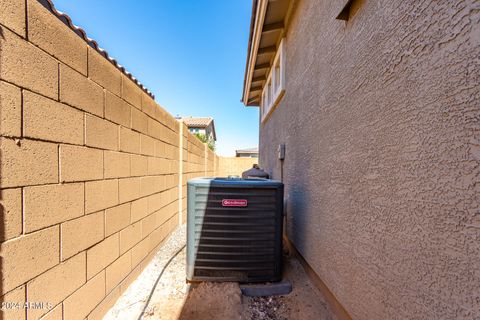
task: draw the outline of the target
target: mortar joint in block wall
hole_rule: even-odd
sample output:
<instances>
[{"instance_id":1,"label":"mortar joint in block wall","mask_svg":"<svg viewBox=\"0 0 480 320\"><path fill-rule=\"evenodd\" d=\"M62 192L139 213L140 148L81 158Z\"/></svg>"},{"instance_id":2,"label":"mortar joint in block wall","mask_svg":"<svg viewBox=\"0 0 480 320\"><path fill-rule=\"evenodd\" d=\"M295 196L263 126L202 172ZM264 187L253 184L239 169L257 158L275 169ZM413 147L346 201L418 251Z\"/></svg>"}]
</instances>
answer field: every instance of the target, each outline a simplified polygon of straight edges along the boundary
<instances>
[{"instance_id":1,"label":"mortar joint in block wall","mask_svg":"<svg viewBox=\"0 0 480 320\"><path fill-rule=\"evenodd\" d=\"M70 17L66 14L60 11L58 11L51 0L30 0L33 1L37 1L53 14L63 23L87 43L87 45L91 47L112 64L134 83L143 91L147 94L153 99L155 98L154 94L150 91L137 79L113 58L110 56L106 50L101 48L95 40L88 37L85 31L80 27L75 25L72 21Z\"/></svg>"},{"instance_id":2,"label":"mortar joint in block wall","mask_svg":"<svg viewBox=\"0 0 480 320\"><path fill-rule=\"evenodd\" d=\"M11 81L2 77L1 89L15 113L15 119L8 119L8 127L1 127L6 133L0 144L3 159L1 163L2 205L7 211L2 249L3 295L21 294L24 300L55 301L54 309L43 314L39 311L28 311L18 317L7 314L4 318L18 319L62 316L66 319L91 317L102 312L98 307L112 297L112 293L124 291L126 276L130 281L140 268L148 264L160 242L185 221L186 179L212 174L209 165L217 160L217 156L175 119L135 86L133 82L127 81L128 73L120 67L79 28L73 25L69 17L57 11L50 0L29 0L28 4L35 5L36 14L50 19L38 19L36 26L42 30L48 30L46 23L53 21L63 36L72 36L75 45L80 43L87 58L82 56L80 72L72 63L41 47L47 38L26 39L5 28L5 34L10 46L8 64L18 68L18 57L29 56L28 62L43 59L46 68L32 67L33 63L25 63L32 73L33 85L27 83L26 77L20 76ZM96 79L89 70L93 64L106 74ZM118 82L104 85L113 73ZM42 77L48 85L36 87ZM88 59L87 72L82 63ZM102 58L115 65L116 70ZM54 13L54 18L44 7ZM11 50L16 46L23 50ZM77 38L78 34L87 44ZM130 92L124 96L123 89Z\"/></svg>"}]
</instances>

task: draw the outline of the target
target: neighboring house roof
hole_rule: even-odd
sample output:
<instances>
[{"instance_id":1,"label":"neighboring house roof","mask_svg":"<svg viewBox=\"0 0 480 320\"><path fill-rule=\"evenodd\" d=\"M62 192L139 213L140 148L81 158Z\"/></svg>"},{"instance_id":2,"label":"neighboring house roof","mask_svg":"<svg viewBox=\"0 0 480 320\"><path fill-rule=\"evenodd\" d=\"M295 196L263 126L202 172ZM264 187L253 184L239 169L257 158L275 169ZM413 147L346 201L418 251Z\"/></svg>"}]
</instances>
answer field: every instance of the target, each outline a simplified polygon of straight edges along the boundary
<instances>
[{"instance_id":1,"label":"neighboring house roof","mask_svg":"<svg viewBox=\"0 0 480 320\"><path fill-rule=\"evenodd\" d=\"M242 149L236 150L237 155L239 153L248 153L252 154L254 153L258 153L259 151L258 147L254 148Z\"/></svg>"},{"instance_id":2,"label":"neighboring house roof","mask_svg":"<svg viewBox=\"0 0 480 320\"><path fill-rule=\"evenodd\" d=\"M247 106L258 106L260 102L263 88L281 39L285 36L286 31L296 0L278 0L274 1L264 0L253 0L249 40L242 98L242 102Z\"/></svg>"},{"instance_id":3,"label":"neighboring house roof","mask_svg":"<svg viewBox=\"0 0 480 320\"><path fill-rule=\"evenodd\" d=\"M57 10L51 0L36 0L41 4L67 26L86 42L89 46L95 50L112 64L130 79L147 94L154 99L155 98L154 94L145 87L130 73L114 59L110 57L107 51L99 47L98 43L94 40L88 37L85 31L81 28L73 24L71 18L66 14Z\"/></svg>"},{"instance_id":4,"label":"neighboring house roof","mask_svg":"<svg viewBox=\"0 0 480 320\"><path fill-rule=\"evenodd\" d=\"M180 119L190 128L205 128L209 126L210 124L212 127L212 132L214 140L216 141L216 135L214 123L214 119L211 117L186 117Z\"/></svg>"},{"instance_id":5,"label":"neighboring house roof","mask_svg":"<svg viewBox=\"0 0 480 320\"><path fill-rule=\"evenodd\" d=\"M182 118L184 123L189 127L201 127L203 128L208 126L212 121L213 123L213 118L209 117L185 117L187 118Z\"/></svg>"}]
</instances>

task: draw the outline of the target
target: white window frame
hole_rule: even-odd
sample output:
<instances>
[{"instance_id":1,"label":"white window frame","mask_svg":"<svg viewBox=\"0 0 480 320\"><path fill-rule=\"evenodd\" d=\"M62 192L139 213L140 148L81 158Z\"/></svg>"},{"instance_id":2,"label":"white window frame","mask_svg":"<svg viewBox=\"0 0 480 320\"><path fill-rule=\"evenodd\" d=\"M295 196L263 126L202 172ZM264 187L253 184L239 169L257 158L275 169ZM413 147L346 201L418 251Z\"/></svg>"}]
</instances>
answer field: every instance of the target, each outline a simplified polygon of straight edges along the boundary
<instances>
[{"instance_id":1,"label":"white window frame","mask_svg":"<svg viewBox=\"0 0 480 320\"><path fill-rule=\"evenodd\" d=\"M261 120L263 123L274 110L279 103L283 96L285 92L285 58L284 39L282 39L279 46L274 59L266 81L263 89L261 101ZM275 73L278 69L278 78Z\"/></svg>"}]
</instances>

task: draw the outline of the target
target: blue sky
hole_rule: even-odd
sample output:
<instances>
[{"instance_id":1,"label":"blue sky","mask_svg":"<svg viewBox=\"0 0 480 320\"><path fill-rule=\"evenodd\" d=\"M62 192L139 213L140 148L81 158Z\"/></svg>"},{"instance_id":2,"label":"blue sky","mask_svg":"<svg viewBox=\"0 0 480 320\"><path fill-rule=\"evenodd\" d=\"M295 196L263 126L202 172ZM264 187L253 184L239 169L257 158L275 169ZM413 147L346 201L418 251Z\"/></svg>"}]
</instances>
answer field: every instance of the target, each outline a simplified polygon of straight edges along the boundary
<instances>
[{"instance_id":1,"label":"blue sky","mask_svg":"<svg viewBox=\"0 0 480 320\"><path fill-rule=\"evenodd\" d=\"M251 9L251 1L243 0L210 0L206 1L150 0L138 1L128 0L53 0L57 9L68 14L76 25L81 27L104 49L155 94L156 101L174 116L214 116L217 135L217 154L233 157L235 149L258 146L258 108L243 107L241 100Z\"/></svg>"}]
</instances>

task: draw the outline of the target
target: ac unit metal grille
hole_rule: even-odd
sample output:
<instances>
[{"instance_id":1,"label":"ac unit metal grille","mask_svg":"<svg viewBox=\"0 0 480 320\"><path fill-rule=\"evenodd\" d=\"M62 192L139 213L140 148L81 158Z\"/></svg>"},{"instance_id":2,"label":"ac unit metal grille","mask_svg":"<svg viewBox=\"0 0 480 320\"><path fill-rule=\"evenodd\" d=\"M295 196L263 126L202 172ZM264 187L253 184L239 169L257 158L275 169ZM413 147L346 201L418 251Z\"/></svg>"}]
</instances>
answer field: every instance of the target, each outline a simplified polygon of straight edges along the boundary
<instances>
[{"instance_id":1,"label":"ac unit metal grille","mask_svg":"<svg viewBox=\"0 0 480 320\"><path fill-rule=\"evenodd\" d=\"M283 198L283 188L275 187L252 188L243 184L239 186L196 186L191 190L189 185L189 205L188 211L189 245L190 252L188 255L191 268L189 280L232 281L250 282L261 281L273 281L280 280L281 274L281 249ZM243 199L248 201L248 207L222 207L222 199ZM195 196L193 202L190 197Z\"/></svg>"}]
</instances>

